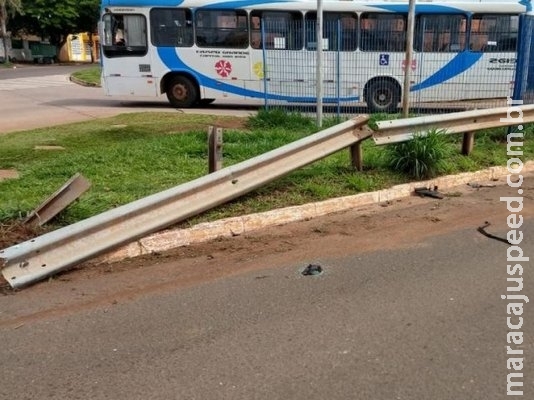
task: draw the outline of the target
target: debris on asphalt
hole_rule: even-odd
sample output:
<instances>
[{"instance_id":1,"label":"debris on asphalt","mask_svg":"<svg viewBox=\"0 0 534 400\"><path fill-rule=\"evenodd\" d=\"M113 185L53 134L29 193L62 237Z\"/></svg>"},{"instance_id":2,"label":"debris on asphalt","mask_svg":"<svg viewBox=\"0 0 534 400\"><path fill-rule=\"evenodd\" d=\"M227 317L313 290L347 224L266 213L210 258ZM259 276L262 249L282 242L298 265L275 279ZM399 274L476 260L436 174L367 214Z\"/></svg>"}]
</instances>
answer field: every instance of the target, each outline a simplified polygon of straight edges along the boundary
<instances>
[{"instance_id":1,"label":"debris on asphalt","mask_svg":"<svg viewBox=\"0 0 534 400\"><path fill-rule=\"evenodd\" d=\"M319 275L323 273L323 269L320 265L316 264L310 264L302 271L302 275L307 276Z\"/></svg>"},{"instance_id":2,"label":"debris on asphalt","mask_svg":"<svg viewBox=\"0 0 534 400\"><path fill-rule=\"evenodd\" d=\"M438 191L438 186L434 186L434 188L433 189L425 187L421 187L415 188L415 193L419 195L421 197L430 197L438 199L443 199L444 195Z\"/></svg>"},{"instance_id":3,"label":"debris on asphalt","mask_svg":"<svg viewBox=\"0 0 534 400\"><path fill-rule=\"evenodd\" d=\"M507 244L512 244L505 238L503 238L492 234L487 232L485 229L491 225L491 223L487 221L483 225L477 228L477 231L487 237L493 239L503 242Z\"/></svg>"}]
</instances>

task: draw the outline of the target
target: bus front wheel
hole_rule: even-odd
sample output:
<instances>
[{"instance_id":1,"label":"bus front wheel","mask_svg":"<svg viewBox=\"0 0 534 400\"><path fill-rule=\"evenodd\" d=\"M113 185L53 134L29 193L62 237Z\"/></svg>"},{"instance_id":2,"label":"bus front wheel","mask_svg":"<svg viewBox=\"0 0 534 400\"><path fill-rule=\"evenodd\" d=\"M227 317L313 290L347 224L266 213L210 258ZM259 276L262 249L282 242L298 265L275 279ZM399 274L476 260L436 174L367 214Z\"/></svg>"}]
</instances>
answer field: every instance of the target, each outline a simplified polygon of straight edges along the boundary
<instances>
[{"instance_id":1,"label":"bus front wheel","mask_svg":"<svg viewBox=\"0 0 534 400\"><path fill-rule=\"evenodd\" d=\"M387 80L377 80L370 83L367 88L365 99L368 108L371 113L390 113L396 111L400 100L400 91L398 87L394 82Z\"/></svg>"},{"instance_id":2,"label":"bus front wheel","mask_svg":"<svg viewBox=\"0 0 534 400\"><path fill-rule=\"evenodd\" d=\"M198 102L198 90L196 86L189 78L183 76L179 76L172 79L172 80L167 88L166 94L168 99L172 106L179 108L188 108L192 106Z\"/></svg>"}]
</instances>

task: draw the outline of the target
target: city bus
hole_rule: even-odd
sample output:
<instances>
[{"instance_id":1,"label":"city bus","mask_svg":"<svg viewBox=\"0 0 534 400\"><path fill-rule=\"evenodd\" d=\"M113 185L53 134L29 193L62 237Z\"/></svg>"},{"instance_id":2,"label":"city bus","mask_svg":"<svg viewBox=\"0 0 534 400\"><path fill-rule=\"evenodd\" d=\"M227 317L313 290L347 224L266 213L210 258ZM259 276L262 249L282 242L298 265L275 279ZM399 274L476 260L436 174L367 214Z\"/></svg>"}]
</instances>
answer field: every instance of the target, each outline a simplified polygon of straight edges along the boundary
<instances>
[{"instance_id":1,"label":"city bus","mask_svg":"<svg viewBox=\"0 0 534 400\"><path fill-rule=\"evenodd\" d=\"M108 96L155 97L166 96L173 107L186 108L207 104L216 100L260 100L293 103L316 103L317 83L317 1L301 0L103 0L99 26L101 41L102 86ZM371 0L367 1L325 0L323 4L323 28L322 53L324 102L366 105L371 112L390 112L396 110L402 98L403 78L408 67L410 76L410 96L421 102L439 102L478 99L505 98L510 93L514 78L519 15L525 12L524 1L487 1L417 1L416 8L413 59L406 64L405 50L407 37L408 1Z\"/></svg>"}]
</instances>

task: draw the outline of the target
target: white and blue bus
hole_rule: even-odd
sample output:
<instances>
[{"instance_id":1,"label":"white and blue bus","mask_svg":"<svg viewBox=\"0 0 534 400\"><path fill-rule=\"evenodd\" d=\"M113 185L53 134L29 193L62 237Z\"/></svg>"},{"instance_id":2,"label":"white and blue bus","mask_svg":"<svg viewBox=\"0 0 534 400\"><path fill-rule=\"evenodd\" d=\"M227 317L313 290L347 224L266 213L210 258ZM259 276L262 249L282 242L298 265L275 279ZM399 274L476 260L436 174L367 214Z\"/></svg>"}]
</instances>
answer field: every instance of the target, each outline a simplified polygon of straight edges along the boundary
<instances>
[{"instance_id":1,"label":"white and blue bus","mask_svg":"<svg viewBox=\"0 0 534 400\"><path fill-rule=\"evenodd\" d=\"M226 99L286 101L292 103L316 101L316 51L317 2L311 0L103 0L100 28L102 59L102 80L106 93L112 96L166 97L174 107L184 108ZM413 59L406 66L405 53L408 1L325 1L323 5L324 102L365 103L372 112L394 111L401 99L405 67L411 69L411 93L421 102L437 102L506 97L510 92L514 77L519 16L526 9L520 0L508 1L418 1L416 11Z\"/></svg>"}]
</instances>

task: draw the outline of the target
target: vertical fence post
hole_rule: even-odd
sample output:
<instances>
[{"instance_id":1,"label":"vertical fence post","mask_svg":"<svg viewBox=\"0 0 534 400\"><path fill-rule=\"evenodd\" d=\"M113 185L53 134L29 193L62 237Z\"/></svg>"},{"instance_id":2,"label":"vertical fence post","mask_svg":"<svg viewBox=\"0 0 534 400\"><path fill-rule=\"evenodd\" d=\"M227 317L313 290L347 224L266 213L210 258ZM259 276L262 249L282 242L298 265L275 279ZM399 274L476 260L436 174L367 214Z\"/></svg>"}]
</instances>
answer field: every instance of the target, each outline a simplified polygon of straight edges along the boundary
<instances>
[{"instance_id":1,"label":"vertical fence post","mask_svg":"<svg viewBox=\"0 0 534 400\"><path fill-rule=\"evenodd\" d=\"M473 132L467 132L463 134L462 150L462 154L464 155L468 155L472 152L474 145L474 141L475 133Z\"/></svg>"},{"instance_id":2,"label":"vertical fence post","mask_svg":"<svg viewBox=\"0 0 534 400\"><path fill-rule=\"evenodd\" d=\"M212 173L221 169L223 161L222 153L223 141L223 130L219 127L209 126L208 131L208 172Z\"/></svg>"},{"instance_id":3,"label":"vertical fence post","mask_svg":"<svg viewBox=\"0 0 534 400\"><path fill-rule=\"evenodd\" d=\"M354 169L358 171L362 171L363 169L363 154L362 141L360 141L350 146L351 164Z\"/></svg>"},{"instance_id":4,"label":"vertical fence post","mask_svg":"<svg viewBox=\"0 0 534 400\"><path fill-rule=\"evenodd\" d=\"M263 75L264 97L264 107L266 111L268 108L268 102L267 71L267 56L266 52L265 29L265 25L262 21L260 28L261 28L261 41L263 65Z\"/></svg>"},{"instance_id":5,"label":"vertical fence post","mask_svg":"<svg viewBox=\"0 0 534 400\"><path fill-rule=\"evenodd\" d=\"M336 91L337 113L338 122L341 117L341 62L340 57L341 59L342 37L341 22L338 18L336 27L337 31L337 36L336 34L337 39L336 70Z\"/></svg>"},{"instance_id":6,"label":"vertical fence post","mask_svg":"<svg viewBox=\"0 0 534 400\"><path fill-rule=\"evenodd\" d=\"M534 29L534 16L528 13L520 16L517 52L516 69L515 74L513 94L512 98L517 101L522 100L527 104L534 102L532 94L528 95L530 91L534 91L534 46L532 29ZM508 131L510 132L510 127Z\"/></svg>"},{"instance_id":7,"label":"vertical fence post","mask_svg":"<svg viewBox=\"0 0 534 400\"><path fill-rule=\"evenodd\" d=\"M317 103L316 114L316 123L318 128L322 127L323 119L323 90L324 92L323 83L323 0L317 0L317 10L316 33L316 54L317 58L316 63L316 79L317 83L316 90Z\"/></svg>"}]
</instances>

